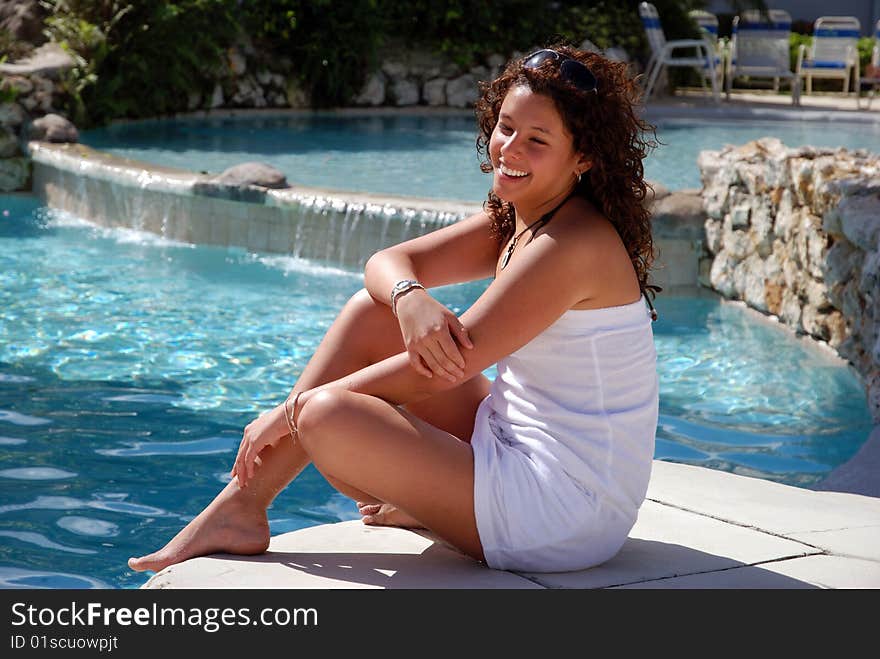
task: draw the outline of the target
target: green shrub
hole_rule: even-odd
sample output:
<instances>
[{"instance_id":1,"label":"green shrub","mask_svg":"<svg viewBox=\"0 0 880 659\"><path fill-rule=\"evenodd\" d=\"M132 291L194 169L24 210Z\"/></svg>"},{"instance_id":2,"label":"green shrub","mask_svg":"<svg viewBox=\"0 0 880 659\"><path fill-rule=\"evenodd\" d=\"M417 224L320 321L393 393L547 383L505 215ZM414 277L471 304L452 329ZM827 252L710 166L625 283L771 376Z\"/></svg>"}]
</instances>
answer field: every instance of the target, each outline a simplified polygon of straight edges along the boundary
<instances>
[{"instance_id":1,"label":"green shrub","mask_svg":"<svg viewBox=\"0 0 880 659\"><path fill-rule=\"evenodd\" d=\"M269 0L265 2L245 2L241 4L238 17L242 29L251 36L255 44L275 55L288 58L293 72L310 95L313 105L320 107L346 105L359 90L368 72L375 63L377 48L381 42L384 19L379 0L348 0L342 3L331 0Z\"/></svg>"},{"instance_id":2,"label":"green shrub","mask_svg":"<svg viewBox=\"0 0 880 659\"><path fill-rule=\"evenodd\" d=\"M76 67L66 79L67 90L75 100L71 114L86 126L121 117L148 117L185 110L191 92L208 93L225 63L225 52L237 34L237 24L231 12L232 0L178 0L174 2L147 0L124 2L113 0L52 0L42 3L49 11L46 21L47 36L58 42L74 56Z\"/></svg>"}]
</instances>

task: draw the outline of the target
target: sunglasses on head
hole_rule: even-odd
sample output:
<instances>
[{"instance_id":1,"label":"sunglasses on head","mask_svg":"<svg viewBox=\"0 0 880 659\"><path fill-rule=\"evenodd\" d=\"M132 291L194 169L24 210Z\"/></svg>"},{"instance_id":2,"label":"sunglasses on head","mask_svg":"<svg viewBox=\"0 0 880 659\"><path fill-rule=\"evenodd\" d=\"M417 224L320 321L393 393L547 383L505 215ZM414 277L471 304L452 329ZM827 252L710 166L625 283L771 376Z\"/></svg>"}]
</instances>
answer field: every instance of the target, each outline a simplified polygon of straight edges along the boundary
<instances>
[{"instance_id":1,"label":"sunglasses on head","mask_svg":"<svg viewBox=\"0 0 880 659\"><path fill-rule=\"evenodd\" d=\"M598 82L595 76L586 65L574 59L567 57L552 49L541 49L526 57L523 63L524 68L532 69L537 68L546 61L551 60L560 62L559 67L561 77L578 89L587 92L597 92Z\"/></svg>"}]
</instances>

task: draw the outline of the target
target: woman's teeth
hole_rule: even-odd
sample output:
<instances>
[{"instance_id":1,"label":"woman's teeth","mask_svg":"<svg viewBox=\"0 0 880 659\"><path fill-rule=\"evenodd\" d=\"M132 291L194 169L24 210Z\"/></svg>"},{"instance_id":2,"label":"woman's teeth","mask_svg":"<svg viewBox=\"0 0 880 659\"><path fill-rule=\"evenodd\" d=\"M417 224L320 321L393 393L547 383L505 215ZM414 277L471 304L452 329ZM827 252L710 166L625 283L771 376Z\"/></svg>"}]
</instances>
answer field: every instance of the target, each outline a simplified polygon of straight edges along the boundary
<instances>
[{"instance_id":1,"label":"woman's teeth","mask_svg":"<svg viewBox=\"0 0 880 659\"><path fill-rule=\"evenodd\" d=\"M512 169L507 167L503 164L500 164L499 168L501 172L508 176L517 177L523 177L528 175L528 173L523 171Z\"/></svg>"}]
</instances>

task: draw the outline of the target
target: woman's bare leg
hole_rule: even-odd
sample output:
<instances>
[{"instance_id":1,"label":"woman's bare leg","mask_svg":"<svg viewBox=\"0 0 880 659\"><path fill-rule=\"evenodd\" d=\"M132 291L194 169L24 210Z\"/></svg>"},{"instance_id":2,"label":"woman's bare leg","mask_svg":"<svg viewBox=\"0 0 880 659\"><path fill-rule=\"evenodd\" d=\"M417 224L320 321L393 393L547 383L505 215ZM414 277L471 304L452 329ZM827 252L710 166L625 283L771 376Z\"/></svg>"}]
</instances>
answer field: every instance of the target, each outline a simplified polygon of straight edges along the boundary
<instances>
[{"instance_id":1,"label":"woman's bare leg","mask_svg":"<svg viewBox=\"0 0 880 659\"><path fill-rule=\"evenodd\" d=\"M320 392L305 402L300 412L298 423L299 439L319 470L393 505L428 529L477 560L483 560L482 548L476 525L473 494L474 478L472 450L466 442L424 421L410 412L368 395L334 389Z\"/></svg>"},{"instance_id":2,"label":"woman's bare leg","mask_svg":"<svg viewBox=\"0 0 880 659\"><path fill-rule=\"evenodd\" d=\"M158 571L169 565L197 556L220 552L243 554L261 554L269 545L269 530L266 510L272 501L308 464L310 459L299 442L283 442L263 450L260 455L261 465L245 489L240 489L235 479L228 483L212 502L163 548L151 554L128 560L131 569ZM306 390L337 379L403 350L399 327L389 308L373 300L364 289L350 299L328 331L297 382L295 390ZM434 402L426 401L414 407L414 412L423 414L440 427L461 432L472 426L476 406L489 389L484 377L478 376L447 393ZM334 476L324 474L335 488L358 501L382 503L370 495Z\"/></svg>"}]
</instances>

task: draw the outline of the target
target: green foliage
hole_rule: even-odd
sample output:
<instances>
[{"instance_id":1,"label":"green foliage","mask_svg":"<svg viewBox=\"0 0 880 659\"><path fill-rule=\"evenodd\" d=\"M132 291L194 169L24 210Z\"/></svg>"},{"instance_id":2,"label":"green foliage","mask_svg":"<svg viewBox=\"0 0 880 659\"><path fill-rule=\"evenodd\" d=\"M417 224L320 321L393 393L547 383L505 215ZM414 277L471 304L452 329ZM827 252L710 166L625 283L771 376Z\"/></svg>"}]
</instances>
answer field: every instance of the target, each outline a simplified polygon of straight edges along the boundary
<instances>
[{"instance_id":1,"label":"green foliage","mask_svg":"<svg viewBox=\"0 0 880 659\"><path fill-rule=\"evenodd\" d=\"M6 84L6 81L0 81L0 104L15 101L18 96L19 91L16 87ZM0 58L0 63L2 63L4 58Z\"/></svg>"},{"instance_id":2,"label":"green foliage","mask_svg":"<svg viewBox=\"0 0 880 659\"><path fill-rule=\"evenodd\" d=\"M392 0L381 0L381 8L386 21L386 34L392 39L408 44L427 48L448 57L462 68L468 68L478 63L491 53L509 54L514 51L524 51L559 35L559 19L567 10L552 11L551 6L557 4L540 0L507 0L503 2L486 2L482 0L413 0L403 3Z\"/></svg>"},{"instance_id":3,"label":"green foliage","mask_svg":"<svg viewBox=\"0 0 880 659\"><path fill-rule=\"evenodd\" d=\"M152 0L125 2L114 0L48 0L42 4L48 11L46 35L58 42L74 56L76 66L65 82L75 106L70 113L85 125L105 122L116 117L147 117L185 110L190 91L207 92L224 62L225 51L237 34L237 25L230 11L231 0L179 0L175 2Z\"/></svg>"},{"instance_id":4,"label":"green foliage","mask_svg":"<svg viewBox=\"0 0 880 659\"><path fill-rule=\"evenodd\" d=\"M342 3L331 0L269 0L261 3L249 2L242 3L239 18L241 26L254 41L278 55L287 57L303 85L309 92L314 105L323 107L346 104L358 92L369 70L375 61L377 47L382 37L383 19L379 0L348 0Z\"/></svg>"}]
</instances>

